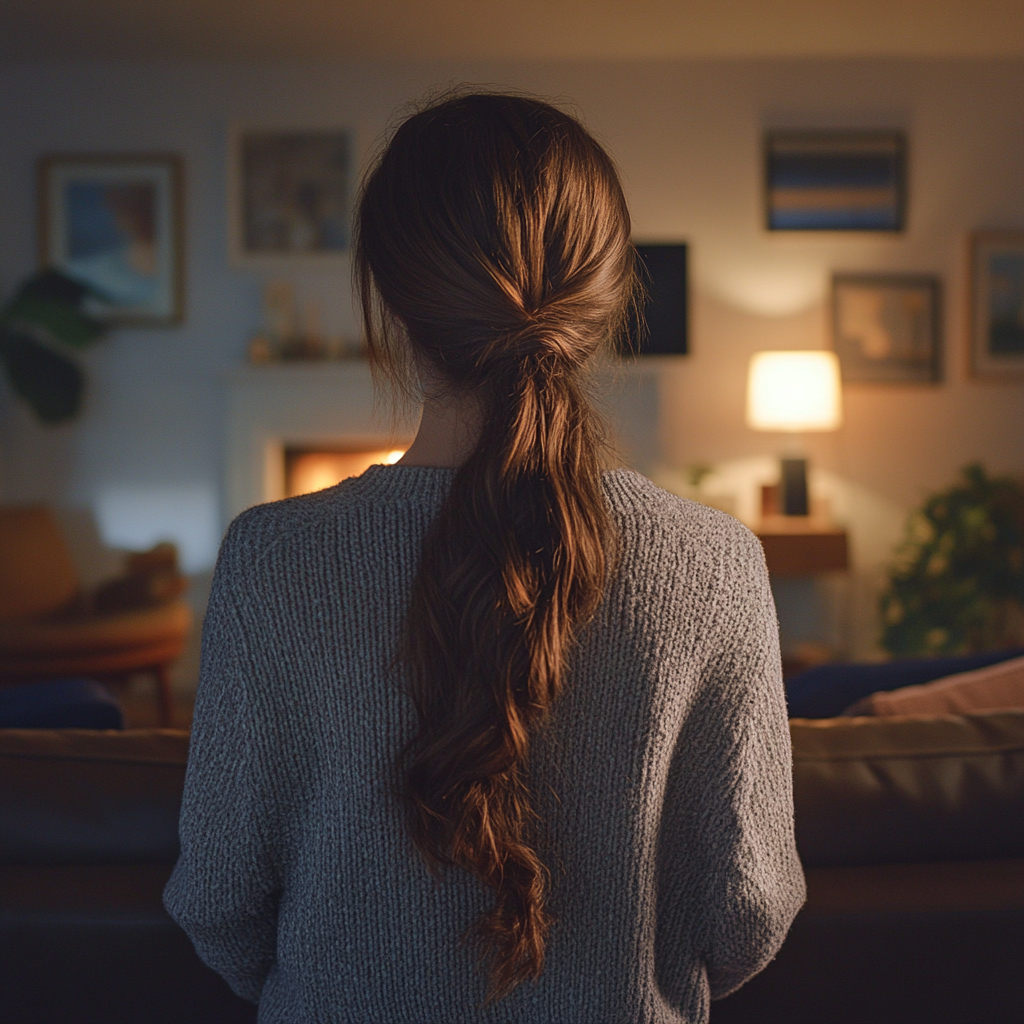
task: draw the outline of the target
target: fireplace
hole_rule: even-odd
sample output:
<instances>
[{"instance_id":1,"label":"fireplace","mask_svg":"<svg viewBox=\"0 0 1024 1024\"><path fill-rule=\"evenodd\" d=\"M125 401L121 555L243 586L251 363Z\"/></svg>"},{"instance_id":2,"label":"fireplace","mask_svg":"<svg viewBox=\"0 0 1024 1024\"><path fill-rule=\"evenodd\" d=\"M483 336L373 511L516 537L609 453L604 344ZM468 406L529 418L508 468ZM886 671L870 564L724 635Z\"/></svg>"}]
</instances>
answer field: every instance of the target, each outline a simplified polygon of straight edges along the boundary
<instances>
[{"instance_id":1,"label":"fireplace","mask_svg":"<svg viewBox=\"0 0 1024 1024\"><path fill-rule=\"evenodd\" d=\"M285 363L236 367L227 380L224 507L226 522L253 505L329 486L378 462L395 462L410 444L415 429L391 427L386 415L376 410L369 368L365 362L356 360L327 363Z\"/></svg>"},{"instance_id":2,"label":"fireplace","mask_svg":"<svg viewBox=\"0 0 1024 1024\"><path fill-rule=\"evenodd\" d=\"M287 481L288 452L361 455L362 467L353 462L336 470L348 476L409 445L415 432L415 421L395 428L376 407L368 363L358 360L239 365L228 373L225 408L226 428L224 499L225 524L252 505L284 498L299 485ZM599 371L599 391L609 414L624 460L643 470L658 460L659 374L657 356L648 361L610 366ZM322 467L316 480L328 480Z\"/></svg>"},{"instance_id":3,"label":"fireplace","mask_svg":"<svg viewBox=\"0 0 1024 1024\"><path fill-rule=\"evenodd\" d=\"M284 465L285 497L292 497L317 491L333 486L348 478L360 475L370 466L376 464L394 464L404 454L405 448L371 450L331 449L296 447L287 447L284 452Z\"/></svg>"}]
</instances>

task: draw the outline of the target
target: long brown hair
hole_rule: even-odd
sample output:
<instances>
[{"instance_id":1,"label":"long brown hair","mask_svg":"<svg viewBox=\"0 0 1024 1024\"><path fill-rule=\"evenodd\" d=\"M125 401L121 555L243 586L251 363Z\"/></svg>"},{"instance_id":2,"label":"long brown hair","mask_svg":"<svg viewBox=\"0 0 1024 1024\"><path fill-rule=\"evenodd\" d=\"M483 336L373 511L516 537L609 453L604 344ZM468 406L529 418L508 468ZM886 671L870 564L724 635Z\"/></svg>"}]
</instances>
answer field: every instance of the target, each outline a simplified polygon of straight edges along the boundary
<instances>
[{"instance_id":1,"label":"long brown hair","mask_svg":"<svg viewBox=\"0 0 1024 1024\"><path fill-rule=\"evenodd\" d=\"M455 473L448 498L426 537L400 649L420 724L400 763L411 837L433 871L451 863L469 871L495 892L496 902L475 928L490 962L489 998L499 998L543 970L545 942L552 920L545 908L548 871L535 850L536 820L528 776L529 741L563 687L568 652L579 627L593 615L602 597L614 539L601 488L603 429L586 396L582 374L587 361L620 327L635 281L628 212L613 163L578 120L548 104L516 95L471 94L449 97L404 120L365 179L356 219L355 272L371 356L377 368L396 372L409 358L456 394L475 398L482 410L482 429L474 451Z\"/></svg>"}]
</instances>

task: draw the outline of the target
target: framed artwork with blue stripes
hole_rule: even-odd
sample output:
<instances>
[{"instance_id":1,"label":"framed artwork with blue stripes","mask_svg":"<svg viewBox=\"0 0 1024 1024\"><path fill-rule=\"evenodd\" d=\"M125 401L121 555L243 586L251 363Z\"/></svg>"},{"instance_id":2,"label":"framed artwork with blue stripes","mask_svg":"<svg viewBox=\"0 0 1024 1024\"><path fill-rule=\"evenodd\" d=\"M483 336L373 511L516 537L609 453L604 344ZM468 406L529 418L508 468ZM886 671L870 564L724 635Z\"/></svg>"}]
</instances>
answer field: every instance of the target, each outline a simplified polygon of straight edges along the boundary
<instances>
[{"instance_id":1,"label":"framed artwork with blue stripes","mask_svg":"<svg viewBox=\"0 0 1024 1024\"><path fill-rule=\"evenodd\" d=\"M765 192L767 229L773 231L901 231L905 225L907 200L906 139L901 131L780 131L767 133L765 144Z\"/></svg>"}]
</instances>

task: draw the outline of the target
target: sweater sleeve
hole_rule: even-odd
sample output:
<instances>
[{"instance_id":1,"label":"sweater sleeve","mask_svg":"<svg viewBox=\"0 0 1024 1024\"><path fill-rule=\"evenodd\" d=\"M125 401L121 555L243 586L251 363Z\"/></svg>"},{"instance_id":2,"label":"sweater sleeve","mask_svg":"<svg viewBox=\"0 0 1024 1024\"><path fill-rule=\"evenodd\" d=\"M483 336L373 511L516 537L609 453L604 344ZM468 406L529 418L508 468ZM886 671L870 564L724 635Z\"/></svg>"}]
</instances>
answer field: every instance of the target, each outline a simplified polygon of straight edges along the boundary
<instances>
[{"instance_id":1,"label":"sweater sleeve","mask_svg":"<svg viewBox=\"0 0 1024 1024\"><path fill-rule=\"evenodd\" d=\"M675 833L673 857L685 856L690 866L689 877L699 879L700 893L687 906L699 908L695 919L680 924L705 966L712 1000L727 996L765 967L775 957L806 894L794 836L791 749L781 672L777 622L761 545L749 531L737 529L730 537L719 589L717 625L698 695L680 737L670 774L666 825Z\"/></svg>"},{"instance_id":2,"label":"sweater sleeve","mask_svg":"<svg viewBox=\"0 0 1024 1024\"><path fill-rule=\"evenodd\" d=\"M201 667L179 829L181 854L164 894L164 904L173 919L186 931L202 961L218 972L238 995L256 1003L275 958L277 901L281 878L273 838L281 830L267 768L274 759L271 730L258 730L254 715L254 690L260 686L260 668L250 632L244 625L234 598L245 585L245 554L228 534L220 555L203 629Z\"/></svg>"}]
</instances>

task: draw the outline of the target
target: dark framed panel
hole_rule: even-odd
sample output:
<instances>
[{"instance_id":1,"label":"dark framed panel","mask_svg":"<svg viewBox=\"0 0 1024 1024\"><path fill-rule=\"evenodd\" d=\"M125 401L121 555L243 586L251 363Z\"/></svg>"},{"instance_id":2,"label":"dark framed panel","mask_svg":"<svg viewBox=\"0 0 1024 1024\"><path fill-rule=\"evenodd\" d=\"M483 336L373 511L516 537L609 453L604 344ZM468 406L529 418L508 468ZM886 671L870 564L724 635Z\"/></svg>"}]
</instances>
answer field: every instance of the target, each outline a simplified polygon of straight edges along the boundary
<instances>
[{"instance_id":1,"label":"dark framed panel","mask_svg":"<svg viewBox=\"0 0 1024 1024\"><path fill-rule=\"evenodd\" d=\"M835 274L832 279L831 312L833 347L839 357L843 383L874 383L893 384L936 383L942 380L942 311L940 278L929 275L876 274Z\"/></svg>"},{"instance_id":2,"label":"dark framed panel","mask_svg":"<svg viewBox=\"0 0 1024 1024\"><path fill-rule=\"evenodd\" d=\"M621 354L638 356L659 355L686 355L689 350L688 247L684 243L634 244L637 256L637 271L645 292L639 303L642 319L635 315L630 318L627 337L620 348Z\"/></svg>"},{"instance_id":3,"label":"dark framed panel","mask_svg":"<svg viewBox=\"0 0 1024 1024\"><path fill-rule=\"evenodd\" d=\"M38 214L40 266L54 268L85 283L104 298L90 312L112 323L147 326L173 325L182 321L184 298L183 163L176 154L131 154L55 154L42 157L38 164Z\"/></svg>"},{"instance_id":4,"label":"dark framed panel","mask_svg":"<svg viewBox=\"0 0 1024 1024\"><path fill-rule=\"evenodd\" d=\"M766 134L764 155L766 227L772 231L899 231L905 227L907 200L906 137L900 131L777 131Z\"/></svg>"}]
</instances>

